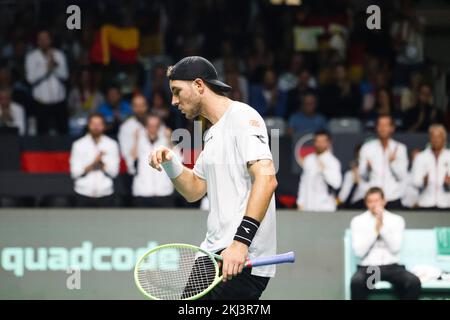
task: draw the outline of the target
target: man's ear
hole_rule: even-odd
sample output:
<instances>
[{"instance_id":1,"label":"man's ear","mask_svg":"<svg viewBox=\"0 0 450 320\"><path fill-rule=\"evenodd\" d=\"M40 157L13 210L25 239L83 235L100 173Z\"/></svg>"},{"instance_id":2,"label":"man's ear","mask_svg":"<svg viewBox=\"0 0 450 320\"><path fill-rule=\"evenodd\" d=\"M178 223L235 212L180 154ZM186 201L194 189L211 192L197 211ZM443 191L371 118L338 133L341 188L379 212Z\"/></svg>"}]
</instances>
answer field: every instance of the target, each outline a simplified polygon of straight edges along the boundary
<instances>
[{"instance_id":1,"label":"man's ear","mask_svg":"<svg viewBox=\"0 0 450 320\"><path fill-rule=\"evenodd\" d=\"M203 94L205 89L205 84L203 80L199 78L196 78L193 82L194 85L198 90L200 94Z\"/></svg>"}]
</instances>

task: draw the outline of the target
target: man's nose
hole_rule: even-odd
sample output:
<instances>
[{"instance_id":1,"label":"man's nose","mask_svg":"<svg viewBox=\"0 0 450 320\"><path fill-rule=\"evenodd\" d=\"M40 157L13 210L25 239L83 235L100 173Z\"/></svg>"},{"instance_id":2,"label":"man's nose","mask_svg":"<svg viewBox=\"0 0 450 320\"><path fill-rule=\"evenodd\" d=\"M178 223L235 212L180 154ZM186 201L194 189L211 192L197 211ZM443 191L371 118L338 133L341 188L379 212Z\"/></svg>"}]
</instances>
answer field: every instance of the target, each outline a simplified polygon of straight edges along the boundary
<instances>
[{"instance_id":1,"label":"man's nose","mask_svg":"<svg viewBox=\"0 0 450 320\"><path fill-rule=\"evenodd\" d=\"M178 106L179 102L179 99L178 99L174 97L172 97L172 105L177 106Z\"/></svg>"}]
</instances>

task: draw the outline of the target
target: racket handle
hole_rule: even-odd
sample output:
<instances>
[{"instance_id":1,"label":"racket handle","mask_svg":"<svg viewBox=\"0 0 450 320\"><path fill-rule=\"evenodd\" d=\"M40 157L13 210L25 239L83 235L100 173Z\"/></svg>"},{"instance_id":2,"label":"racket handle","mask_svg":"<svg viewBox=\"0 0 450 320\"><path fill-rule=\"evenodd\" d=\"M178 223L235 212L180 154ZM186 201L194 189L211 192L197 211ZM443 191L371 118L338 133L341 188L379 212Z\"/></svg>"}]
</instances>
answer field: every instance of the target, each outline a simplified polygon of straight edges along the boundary
<instances>
[{"instance_id":1,"label":"racket handle","mask_svg":"<svg viewBox=\"0 0 450 320\"><path fill-rule=\"evenodd\" d=\"M289 263L293 263L295 260L295 255L293 251L286 253L267 257L255 258L256 259L247 260L245 267L253 267L269 265L276 264Z\"/></svg>"}]
</instances>

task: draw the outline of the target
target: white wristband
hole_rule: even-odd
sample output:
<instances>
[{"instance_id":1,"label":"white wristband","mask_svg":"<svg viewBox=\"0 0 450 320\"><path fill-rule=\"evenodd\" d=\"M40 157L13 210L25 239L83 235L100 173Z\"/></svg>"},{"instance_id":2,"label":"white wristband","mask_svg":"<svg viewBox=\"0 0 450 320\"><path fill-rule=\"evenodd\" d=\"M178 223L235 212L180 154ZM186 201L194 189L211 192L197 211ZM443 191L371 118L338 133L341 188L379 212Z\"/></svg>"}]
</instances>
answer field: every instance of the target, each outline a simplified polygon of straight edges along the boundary
<instances>
[{"instance_id":1,"label":"white wristband","mask_svg":"<svg viewBox=\"0 0 450 320\"><path fill-rule=\"evenodd\" d=\"M170 153L172 157L173 158L169 161L168 161L161 163L162 168L163 168L170 179L174 179L178 177L183 171L184 167L177 155L172 151Z\"/></svg>"}]
</instances>

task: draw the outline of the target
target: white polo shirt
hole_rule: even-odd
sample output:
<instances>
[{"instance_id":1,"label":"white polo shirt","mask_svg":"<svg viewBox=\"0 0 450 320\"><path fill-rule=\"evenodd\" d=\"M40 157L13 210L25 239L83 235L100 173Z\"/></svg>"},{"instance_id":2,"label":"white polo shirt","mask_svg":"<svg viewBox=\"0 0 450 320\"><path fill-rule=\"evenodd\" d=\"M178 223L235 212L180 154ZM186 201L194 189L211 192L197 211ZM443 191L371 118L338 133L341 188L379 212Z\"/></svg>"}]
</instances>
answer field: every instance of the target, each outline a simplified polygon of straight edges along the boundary
<instances>
[{"instance_id":1,"label":"white polo shirt","mask_svg":"<svg viewBox=\"0 0 450 320\"><path fill-rule=\"evenodd\" d=\"M305 157L302 175L300 179L297 200L297 205L305 211L313 211L332 212L336 211L336 196L334 191L329 189L336 190L340 188L342 181L341 166L339 160L328 150L319 155L313 153ZM324 168L320 168L319 162L322 162Z\"/></svg>"},{"instance_id":2,"label":"white polo shirt","mask_svg":"<svg viewBox=\"0 0 450 320\"><path fill-rule=\"evenodd\" d=\"M53 104L61 102L66 98L66 91L64 83L62 81L67 79L69 75L65 56L63 52L57 49L53 48L51 50L55 61L57 65L49 76L44 79L45 76L48 71L48 62L47 58L40 49L35 49L26 56L25 63L25 68L26 78L29 83L32 84L32 94L34 99L43 104ZM35 83L41 79L42 79L39 83Z\"/></svg>"},{"instance_id":3,"label":"white polo shirt","mask_svg":"<svg viewBox=\"0 0 450 320\"><path fill-rule=\"evenodd\" d=\"M359 170L362 177L368 181L369 187L378 187L382 188L387 201L393 201L401 199L404 193L404 181L407 177L408 159L406 145L389 138L387 149L384 149L379 139L374 139L363 144L360 153ZM391 163L389 161L389 156L394 152L396 152L395 160ZM368 168L368 161L371 165L371 169Z\"/></svg>"},{"instance_id":4,"label":"white polo shirt","mask_svg":"<svg viewBox=\"0 0 450 320\"><path fill-rule=\"evenodd\" d=\"M444 184L446 175L450 176L450 150L446 149L442 150L437 159L430 148L427 148L419 153L414 160L412 170L414 185L421 190L418 202L419 207L425 208L429 207L450 208L450 191L446 190ZM424 177L428 175L428 182L427 186L423 186Z\"/></svg>"},{"instance_id":5,"label":"white polo shirt","mask_svg":"<svg viewBox=\"0 0 450 320\"><path fill-rule=\"evenodd\" d=\"M108 196L114 194L114 183L113 179L118 175L120 164L119 148L117 142L105 135L101 136L97 144L89 133L75 141L72 146L70 158L70 170L72 178L75 180L74 185L75 192L84 196L96 198ZM97 170L92 170L83 176L84 169L94 161L99 152L104 152L102 159L105 166L105 171Z\"/></svg>"},{"instance_id":6,"label":"white polo shirt","mask_svg":"<svg viewBox=\"0 0 450 320\"><path fill-rule=\"evenodd\" d=\"M264 121L257 111L244 103L233 101L229 108L216 124L209 129L204 138L205 143L204 150L200 153L193 170L194 174L207 182L207 193L210 204L206 237L200 247L212 253L227 248L232 242L237 229L246 213L247 204L252 186L251 177L247 167L247 163L255 160L272 159L266 127ZM267 211L249 249L249 258L262 257L276 254L276 231L275 200L273 195ZM275 276L275 265L252 268L252 275L271 277Z\"/></svg>"},{"instance_id":7,"label":"white polo shirt","mask_svg":"<svg viewBox=\"0 0 450 320\"><path fill-rule=\"evenodd\" d=\"M121 154L123 157L127 166L127 171L131 174L135 174L134 162L131 156L131 151L134 144L135 135L135 131L139 130L141 135L146 135L145 126L141 122L137 120L136 116L131 116L124 122L123 122L119 128L118 135L118 140ZM157 136L165 136L165 132L167 128L162 122Z\"/></svg>"},{"instance_id":8,"label":"white polo shirt","mask_svg":"<svg viewBox=\"0 0 450 320\"><path fill-rule=\"evenodd\" d=\"M381 227L379 237L376 232L376 217L368 210L362 214L355 216L351 221L352 245L355 255L361 259L360 266L379 266L400 263L399 254L401 248L404 229L405 229L405 222L403 217L384 210L383 215L383 226Z\"/></svg>"}]
</instances>

